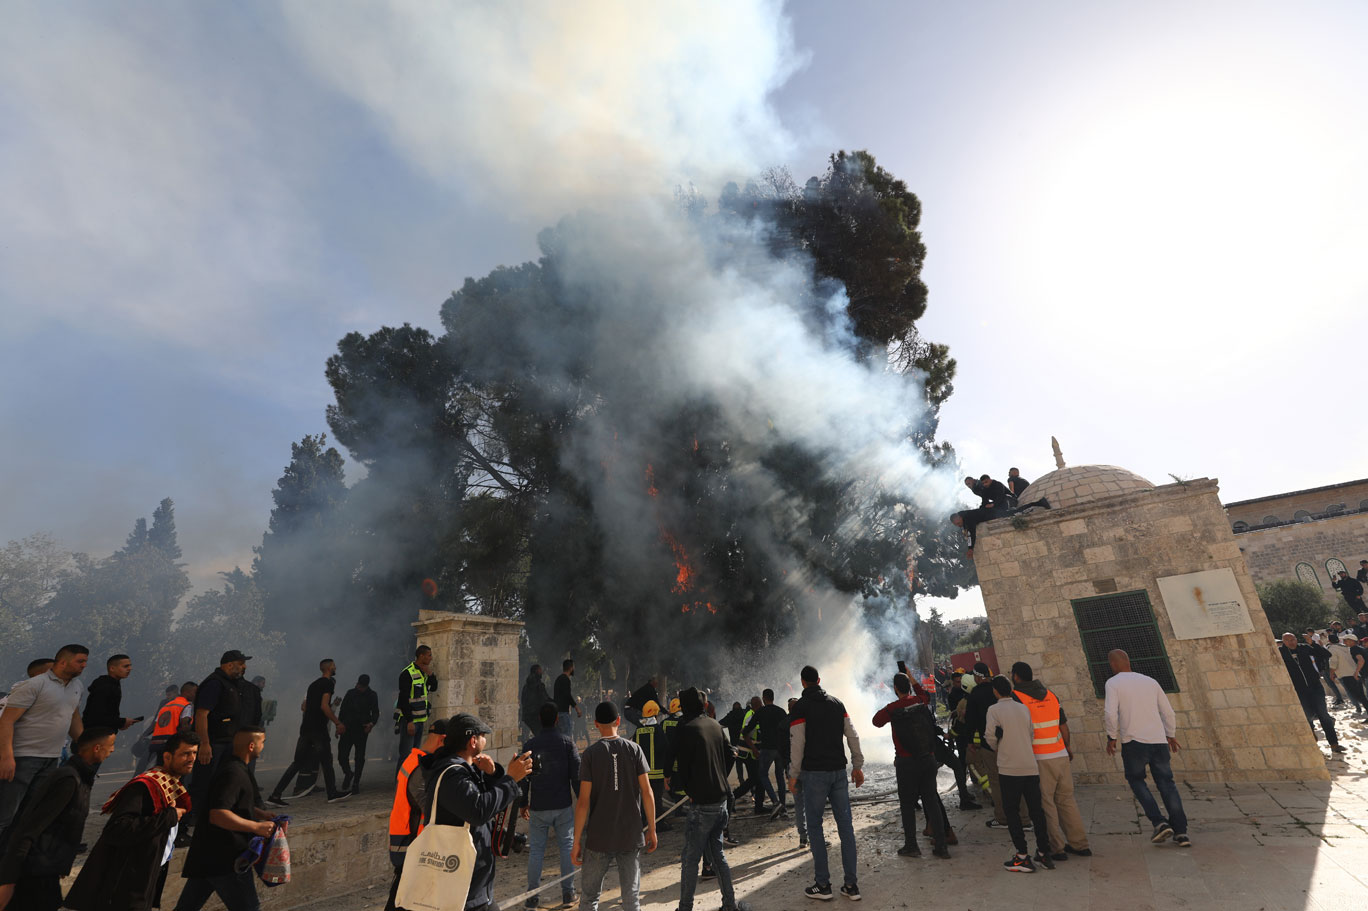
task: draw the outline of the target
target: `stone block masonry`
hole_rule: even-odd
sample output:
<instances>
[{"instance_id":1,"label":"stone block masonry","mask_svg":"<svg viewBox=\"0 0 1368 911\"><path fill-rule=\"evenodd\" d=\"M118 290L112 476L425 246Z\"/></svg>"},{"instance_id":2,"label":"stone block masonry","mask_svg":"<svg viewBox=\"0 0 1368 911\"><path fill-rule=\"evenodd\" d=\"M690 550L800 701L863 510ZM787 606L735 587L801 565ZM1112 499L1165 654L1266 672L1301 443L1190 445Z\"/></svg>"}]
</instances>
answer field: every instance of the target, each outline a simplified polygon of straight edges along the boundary
<instances>
[{"instance_id":1,"label":"stone block masonry","mask_svg":"<svg viewBox=\"0 0 1368 911\"><path fill-rule=\"evenodd\" d=\"M441 611L423 610L414 624L416 643L429 645L433 651L433 670L438 676L439 686L433 700L434 717L447 718L459 712L467 712L483 719L494 729L487 750L501 764L513 757L519 744L519 644L524 624L515 621Z\"/></svg>"},{"instance_id":2,"label":"stone block masonry","mask_svg":"<svg viewBox=\"0 0 1368 911\"><path fill-rule=\"evenodd\" d=\"M1020 529L1004 519L980 527L975 561L999 659L1005 671L1017 659L1031 663L1037 678L1056 693L1067 712L1079 782L1123 784L1120 756L1106 756L1103 699L1095 695L1071 601L1103 594L1145 591L1153 610L1179 691L1169 695L1178 719L1177 739L1185 748L1173 758L1176 776L1191 781L1222 782L1326 779L1326 760L1309 729L1274 642L1251 577L1218 497L1217 482L1206 479L1123 493L1098 492L1095 499L1065 508L1027 514ZM1252 632L1200 639L1176 640L1156 578L1226 568L1233 572L1255 628Z\"/></svg>"}]
</instances>

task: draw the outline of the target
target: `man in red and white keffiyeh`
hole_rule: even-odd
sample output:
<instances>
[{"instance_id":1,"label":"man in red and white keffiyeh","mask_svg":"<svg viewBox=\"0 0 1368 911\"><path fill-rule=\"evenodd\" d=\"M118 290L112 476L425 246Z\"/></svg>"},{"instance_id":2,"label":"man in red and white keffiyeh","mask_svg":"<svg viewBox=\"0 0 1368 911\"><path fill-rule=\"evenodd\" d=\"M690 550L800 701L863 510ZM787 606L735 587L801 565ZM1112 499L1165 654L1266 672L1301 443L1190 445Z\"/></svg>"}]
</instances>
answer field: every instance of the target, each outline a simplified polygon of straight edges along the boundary
<instances>
[{"instance_id":1,"label":"man in red and white keffiyeh","mask_svg":"<svg viewBox=\"0 0 1368 911\"><path fill-rule=\"evenodd\" d=\"M167 738L157 766L127 782L103 805L102 812L110 818L66 898L65 907L79 911L145 911L159 904L167 866L179 825L190 808L190 797L182 779L194 768L199 742L193 733L176 732Z\"/></svg>"}]
</instances>

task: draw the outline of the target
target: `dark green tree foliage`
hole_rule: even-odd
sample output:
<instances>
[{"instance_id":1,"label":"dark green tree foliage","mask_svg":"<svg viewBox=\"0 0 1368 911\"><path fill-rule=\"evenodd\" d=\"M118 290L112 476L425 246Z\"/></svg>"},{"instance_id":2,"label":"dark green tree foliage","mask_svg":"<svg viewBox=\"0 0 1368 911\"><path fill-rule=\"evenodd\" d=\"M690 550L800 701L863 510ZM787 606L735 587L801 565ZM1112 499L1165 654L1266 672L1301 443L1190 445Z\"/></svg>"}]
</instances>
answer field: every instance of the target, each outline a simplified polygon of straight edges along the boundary
<instances>
[{"instance_id":1,"label":"dark green tree foliage","mask_svg":"<svg viewBox=\"0 0 1368 911\"><path fill-rule=\"evenodd\" d=\"M818 588L866 596L871 603L909 605L914 594L951 595L971 581L953 528L867 478L832 475L829 456L758 417L738 428L734 403L677 396L656 375L659 346L669 339L671 313L639 271L604 269L587 250L616 227L585 213L539 235L540 260L468 280L442 307L443 337L407 326L344 338L326 373L337 397L327 416L334 435L370 473L349 494L347 510L360 553L355 577L386 610L416 610L422 578L438 579L442 606L526 619L535 652L548 662L573 649L592 647L608 655L621 680L640 668L697 670L701 640L760 649L790 634L801 621L796 606ZM935 440L935 410L951 393L954 365L945 348L923 341L915 328L926 307L919 201L864 153L840 154L800 192L776 174L744 191L728 188L715 216L704 217L701 204L681 208L681 218L697 220L718 269L747 270L754 253L737 226L763 223L770 252L807 274L814 327L830 320L821 307L844 282L849 294L848 325L819 331L849 334L857 356L876 369L915 371L926 383L924 415L908 415L906 436L929 464L953 464L951 447Z\"/></svg>"},{"instance_id":2,"label":"dark green tree foliage","mask_svg":"<svg viewBox=\"0 0 1368 911\"><path fill-rule=\"evenodd\" d=\"M1263 608L1267 616L1274 636L1280 636L1286 632L1294 632L1300 641L1302 631L1308 627L1325 628L1335 616L1332 606L1324 596L1319 586L1293 579L1282 579L1256 586ZM1345 615L1351 616L1346 606Z\"/></svg>"}]
</instances>

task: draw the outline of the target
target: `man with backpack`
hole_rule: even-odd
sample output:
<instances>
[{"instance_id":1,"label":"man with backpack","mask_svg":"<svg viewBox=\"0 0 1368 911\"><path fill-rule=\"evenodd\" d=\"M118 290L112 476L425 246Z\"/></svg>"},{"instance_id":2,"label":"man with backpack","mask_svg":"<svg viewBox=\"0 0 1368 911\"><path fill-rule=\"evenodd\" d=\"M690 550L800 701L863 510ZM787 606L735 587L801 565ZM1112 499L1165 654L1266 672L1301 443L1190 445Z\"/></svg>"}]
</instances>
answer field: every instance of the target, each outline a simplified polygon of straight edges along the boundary
<instances>
[{"instance_id":1,"label":"man with backpack","mask_svg":"<svg viewBox=\"0 0 1368 911\"><path fill-rule=\"evenodd\" d=\"M946 818L936 786L938 730L924 696L913 694L913 683L906 673L897 673L892 680L898 698L878 711L873 718L874 727L882 727L891 723L895 755L895 768L905 845L897 851L900 856L913 857L922 856L916 837L916 803L920 801L927 816L933 844L933 856L949 859Z\"/></svg>"}]
</instances>

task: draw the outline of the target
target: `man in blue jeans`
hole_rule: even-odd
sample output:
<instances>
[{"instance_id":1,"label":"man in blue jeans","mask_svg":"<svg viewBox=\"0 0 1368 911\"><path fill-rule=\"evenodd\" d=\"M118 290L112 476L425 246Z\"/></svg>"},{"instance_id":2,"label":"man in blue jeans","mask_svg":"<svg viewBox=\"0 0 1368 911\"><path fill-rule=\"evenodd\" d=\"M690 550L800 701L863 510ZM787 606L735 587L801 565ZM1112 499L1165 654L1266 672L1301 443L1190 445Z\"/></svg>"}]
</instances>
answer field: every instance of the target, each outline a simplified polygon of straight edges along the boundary
<instances>
[{"instance_id":1,"label":"man in blue jeans","mask_svg":"<svg viewBox=\"0 0 1368 911\"><path fill-rule=\"evenodd\" d=\"M1131 671L1129 655L1118 648L1109 653L1108 658L1113 675L1105 684L1105 724L1108 755L1115 755L1118 741L1121 745L1124 774L1137 800L1153 826L1151 843L1160 844L1172 837L1179 847L1190 847L1191 843L1187 833L1187 820L1171 770L1170 753L1181 749L1176 739L1176 719L1172 707L1157 680ZM1168 815L1165 819L1145 781L1147 767L1154 780Z\"/></svg>"},{"instance_id":2,"label":"man in blue jeans","mask_svg":"<svg viewBox=\"0 0 1368 911\"><path fill-rule=\"evenodd\" d=\"M843 704L821 688L817 669L805 665L800 674L803 692L790 715L791 767L798 774L789 778L789 789L797 793L800 784L814 861L815 883L804 891L808 898L829 901L833 896L827 858L827 848L822 826L823 810L829 800L840 840L844 881L840 893L853 901L861 898L857 882L857 853L846 772L847 762L842 737L848 743L850 750L851 779L858 789L864 783L863 760L859 740Z\"/></svg>"},{"instance_id":3,"label":"man in blue jeans","mask_svg":"<svg viewBox=\"0 0 1368 911\"><path fill-rule=\"evenodd\" d=\"M683 718L676 730L675 746L666 770L666 788L687 794L685 840L682 853L681 893L679 911L692 911L701 857L717 877L723 900L722 911L750 911L747 904L736 899L731 871L725 854L723 832L728 823L728 762L731 750L726 732L718 722L706 715L703 694L692 686L681 693L679 697Z\"/></svg>"},{"instance_id":4,"label":"man in blue jeans","mask_svg":"<svg viewBox=\"0 0 1368 911\"><path fill-rule=\"evenodd\" d=\"M540 884L549 833L554 831L559 851L559 872L562 877L575 871L571 859L574 831L574 798L577 793L580 768L579 754L572 742L557 730L558 713L556 703L548 701L540 706L537 717L542 731L525 743L521 752L532 752L534 773L523 780L522 786L526 802L522 813L529 821L530 839L528 859L527 887L530 891ZM563 905L574 901L573 879L565 879L560 885ZM526 899L525 908L537 908L540 901L536 895Z\"/></svg>"}]
</instances>

